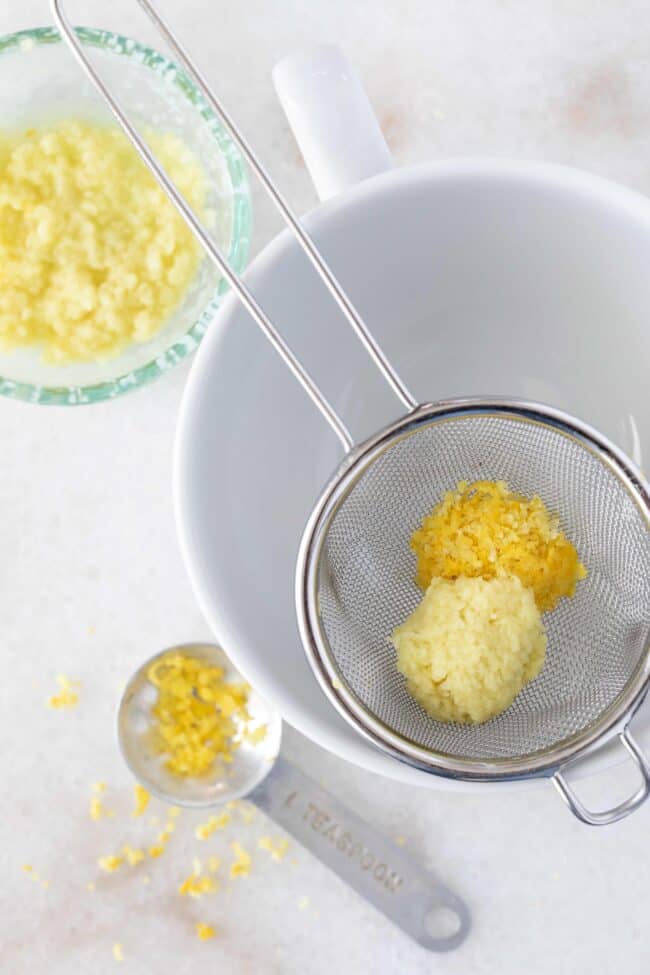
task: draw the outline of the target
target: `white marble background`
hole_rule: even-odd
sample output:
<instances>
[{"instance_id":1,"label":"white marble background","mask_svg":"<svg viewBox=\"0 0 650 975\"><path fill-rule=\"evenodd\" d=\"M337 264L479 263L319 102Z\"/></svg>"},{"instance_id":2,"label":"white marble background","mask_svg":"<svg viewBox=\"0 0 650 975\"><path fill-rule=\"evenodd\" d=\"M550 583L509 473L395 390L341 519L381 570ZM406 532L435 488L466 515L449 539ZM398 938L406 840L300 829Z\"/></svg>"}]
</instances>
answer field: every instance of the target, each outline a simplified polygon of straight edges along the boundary
<instances>
[{"instance_id":1,"label":"white marble background","mask_svg":"<svg viewBox=\"0 0 650 975\"><path fill-rule=\"evenodd\" d=\"M0 873L0 970L8 975L115 972L111 945L124 943L124 972L181 975L201 970L239 975L349 973L548 975L645 973L650 955L647 900L650 880L647 833L650 806L622 825L598 832L574 823L550 788L481 798L428 793L387 784L330 756L288 730L286 750L390 835L404 835L412 855L436 868L471 904L475 925L471 939L455 954L436 958L417 948L296 846L279 866L256 852L252 875L211 898L189 903L174 892L199 845L191 835L195 817L183 817L166 856L151 864L148 888L135 873L98 878L95 859L125 841L140 842L154 828L129 819L131 781L116 752L112 718L121 683L144 657L169 644L209 636L186 579L175 542L170 493L171 437L187 369L182 368L133 396L91 409L43 409L0 401L0 620L0 743L2 758ZM398 162L453 155L490 154L568 161L650 192L650 29L647 0L250 0L242 5L213 0L165 1L166 9L300 210L316 201L269 82L274 61L299 45L324 40L339 43L358 65ZM134 2L76 2L71 4L74 20L151 38ZM50 22L47 0L1 0L0 33ZM83 680L78 710L59 714L43 707L59 671ZM117 817L94 824L86 814L91 784L105 778ZM227 840L235 835L252 848L258 835L278 832L259 820L213 839L209 852L228 854ZM584 786L591 797L617 797L631 783L624 768ZM256 249L270 239L279 224L256 192ZM220 930L216 940L200 945L191 927L194 920L211 921ZM26 861L51 883L45 891L21 871Z\"/></svg>"}]
</instances>

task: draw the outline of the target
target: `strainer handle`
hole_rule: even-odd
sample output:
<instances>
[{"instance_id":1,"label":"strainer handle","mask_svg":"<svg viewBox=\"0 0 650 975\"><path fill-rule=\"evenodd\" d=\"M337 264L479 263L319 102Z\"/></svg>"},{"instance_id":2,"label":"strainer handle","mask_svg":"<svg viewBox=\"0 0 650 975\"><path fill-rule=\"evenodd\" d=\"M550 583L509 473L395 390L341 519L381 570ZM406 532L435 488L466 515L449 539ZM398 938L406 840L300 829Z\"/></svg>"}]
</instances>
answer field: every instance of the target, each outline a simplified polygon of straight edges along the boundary
<instances>
[{"instance_id":1,"label":"strainer handle","mask_svg":"<svg viewBox=\"0 0 650 975\"><path fill-rule=\"evenodd\" d=\"M630 755L640 771L642 780L640 786L632 796L610 809L599 812L592 812L582 803L568 783L562 771L556 772L553 777L554 784L571 811L580 821L588 825L597 826L609 825L619 821L631 814L643 804L650 794L650 764L626 725L618 737Z\"/></svg>"},{"instance_id":2,"label":"strainer handle","mask_svg":"<svg viewBox=\"0 0 650 975\"><path fill-rule=\"evenodd\" d=\"M404 932L427 949L440 952L454 949L464 941L470 928L470 914L466 904L431 873L406 854L299 769L280 756L266 778L247 798L282 827L367 901L377 908Z\"/></svg>"},{"instance_id":3,"label":"strainer handle","mask_svg":"<svg viewBox=\"0 0 650 975\"><path fill-rule=\"evenodd\" d=\"M242 279L231 267L205 226L167 175L90 60L65 11L63 0L51 0L51 7L55 21L64 39L84 72L104 101L142 160L210 258L226 279L246 309L348 451L353 447L353 440L343 422L307 371L299 361ZM192 79L243 154L360 341L394 393L407 409L413 410L418 404L386 356L318 249L313 239L273 182L247 140L151 0L138 0L139 5L147 15L171 49L174 56Z\"/></svg>"}]
</instances>

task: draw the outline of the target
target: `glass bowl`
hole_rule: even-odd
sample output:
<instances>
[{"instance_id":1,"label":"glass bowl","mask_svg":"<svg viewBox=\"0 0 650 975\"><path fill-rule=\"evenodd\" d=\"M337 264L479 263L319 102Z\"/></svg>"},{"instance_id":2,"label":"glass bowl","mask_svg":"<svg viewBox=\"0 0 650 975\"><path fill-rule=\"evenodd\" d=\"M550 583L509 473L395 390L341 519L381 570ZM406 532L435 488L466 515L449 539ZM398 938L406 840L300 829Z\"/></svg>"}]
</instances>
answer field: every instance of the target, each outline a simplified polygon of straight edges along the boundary
<instances>
[{"instance_id":1,"label":"glass bowl","mask_svg":"<svg viewBox=\"0 0 650 975\"><path fill-rule=\"evenodd\" d=\"M241 273L248 259L251 229L251 203L246 171L239 152L191 80L180 68L157 52L126 37L100 29L77 28L84 45L91 48L99 70L134 123L177 134L199 159L208 177L208 207L217 214L213 233L232 267ZM229 287L216 268L205 257L185 300L157 334L145 343L131 345L117 356L103 361L55 365L44 362L37 347L0 354L0 394L34 403L73 405L108 400L153 380L194 352ZM0 129L20 129L74 117L94 121L113 121L109 111L91 86L55 28L47 27L23 31L0 38Z\"/></svg>"}]
</instances>

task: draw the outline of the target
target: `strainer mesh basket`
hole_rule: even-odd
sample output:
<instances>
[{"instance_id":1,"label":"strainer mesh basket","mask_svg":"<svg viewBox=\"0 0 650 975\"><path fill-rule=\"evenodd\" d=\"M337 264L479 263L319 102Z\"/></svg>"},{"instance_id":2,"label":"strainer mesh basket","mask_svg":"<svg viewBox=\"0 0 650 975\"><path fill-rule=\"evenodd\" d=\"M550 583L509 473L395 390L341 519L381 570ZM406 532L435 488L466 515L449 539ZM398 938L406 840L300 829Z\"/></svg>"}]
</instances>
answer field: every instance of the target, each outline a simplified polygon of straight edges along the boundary
<instances>
[{"instance_id":1,"label":"strainer mesh basket","mask_svg":"<svg viewBox=\"0 0 650 975\"><path fill-rule=\"evenodd\" d=\"M362 473L333 513L322 545L317 577L317 602L326 649L342 680L372 715L401 737L436 754L476 761L521 758L553 747L590 726L623 693L650 649L650 532L646 513L610 460L555 425L521 416L478 414L436 418L397 439ZM559 514L562 528L575 545L589 573L572 599L562 599L556 610L544 616L548 637L547 661L539 677L528 685L504 714L479 726L434 722L407 692L389 638L392 630L410 614L423 595L415 584L415 558L408 545L412 531L458 480L506 480L511 490L530 497L538 493L551 512Z\"/></svg>"}]
</instances>

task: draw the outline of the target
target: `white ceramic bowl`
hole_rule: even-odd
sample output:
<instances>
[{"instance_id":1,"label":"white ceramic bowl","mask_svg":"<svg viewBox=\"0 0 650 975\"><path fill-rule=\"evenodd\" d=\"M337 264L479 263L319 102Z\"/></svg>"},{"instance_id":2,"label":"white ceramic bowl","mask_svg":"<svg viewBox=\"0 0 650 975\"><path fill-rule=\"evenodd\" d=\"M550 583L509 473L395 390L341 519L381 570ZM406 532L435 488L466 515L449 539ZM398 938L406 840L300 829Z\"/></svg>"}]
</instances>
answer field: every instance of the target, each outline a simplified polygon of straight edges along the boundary
<instances>
[{"instance_id":1,"label":"white ceramic bowl","mask_svg":"<svg viewBox=\"0 0 650 975\"><path fill-rule=\"evenodd\" d=\"M489 393L546 401L597 426L640 464L650 455L650 415L647 392L650 291L650 201L615 184L566 167L503 161L475 160L436 163L377 175L322 205L306 222L320 248L419 401ZM296 552L307 515L340 455L340 445L244 311L229 298L195 359L179 422L175 468L175 496L180 539L191 578L206 617L241 672L303 733L342 757L393 778L440 788L468 788L405 766L377 752L346 725L323 696L306 661L296 626L293 593ZM367 436L401 412L296 244L286 232L268 246L247 274L248 283L358 439Z\"/></svg>"}]
</instances>

